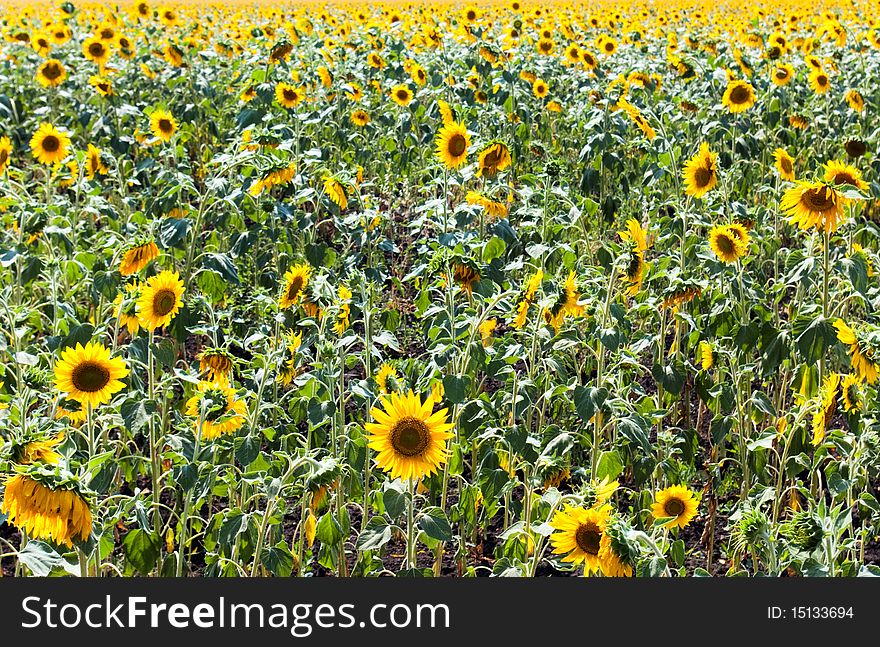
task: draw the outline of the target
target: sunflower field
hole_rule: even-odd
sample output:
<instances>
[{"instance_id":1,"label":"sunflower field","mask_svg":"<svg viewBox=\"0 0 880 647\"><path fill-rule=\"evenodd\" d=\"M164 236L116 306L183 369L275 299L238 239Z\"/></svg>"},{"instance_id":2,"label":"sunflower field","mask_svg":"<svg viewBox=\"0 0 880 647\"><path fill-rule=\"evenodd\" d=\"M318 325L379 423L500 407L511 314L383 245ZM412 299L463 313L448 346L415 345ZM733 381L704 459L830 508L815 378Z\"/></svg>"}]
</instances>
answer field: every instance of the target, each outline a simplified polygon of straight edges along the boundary
<instances>
[{"instance_id":1,"label":"sunflower field","mask_svg":"<svg viewBox=\"0 0 880 647\"><path fill-rule=\"evenodd\" d=\"M880 384L880 156L880 7L876 0L750 2L517 0L484 2L239 2L7 3L2 8L0 61L0 572L4 576L494 576L515 577L880 576Z\"/></svg>"}]
</instances>

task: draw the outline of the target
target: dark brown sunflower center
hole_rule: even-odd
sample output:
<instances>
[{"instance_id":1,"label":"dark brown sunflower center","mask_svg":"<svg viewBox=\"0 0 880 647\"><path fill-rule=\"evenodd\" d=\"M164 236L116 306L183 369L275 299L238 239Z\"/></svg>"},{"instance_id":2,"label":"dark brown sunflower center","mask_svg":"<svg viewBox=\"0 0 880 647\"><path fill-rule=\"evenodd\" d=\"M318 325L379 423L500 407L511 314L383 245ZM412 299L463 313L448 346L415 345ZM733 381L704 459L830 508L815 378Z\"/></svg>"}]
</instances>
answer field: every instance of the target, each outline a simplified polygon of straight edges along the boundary
<instances>
[{"instance_id":1,"label":"dark brown sunflower center","mask_svg":"<svg viewBox=\"0 0 880 647\"><path fill-rule=\"evenodd\" d=\"M169 119L165 118L161 118L158 122L158 126L160 131L164 133L168 133L172 132L173 128L173 124Z\"/></svg>"},{"instance_id":2,"label":"dark brown sunflower center","mask_svg":"<svg viewBox=\"0 0 880 647\"><path fill-rule=\"evenodd\" d=\"M820 87L825 87L828 83L828 77L824 75L819 75L816 77L817 83Z\"/></svg>"},{"instance_id":3,"label":"dark brown sunflower center","mask_svg":"<svg viewBox=\"0 0 880 647\"><path fill-rule=\"evenodd\" d=\"M93 43L89 45L89 53L95 57L99 57L103 55L105 51L103 44L99 43Z\"/></svg>"},{"instance_id":4,"label":"dark brown sunflower center","mask_svg":"<svg viewBox=\"0 0 880 647\"><path fill-rule=\"evenodd\" d=\"M683 513L685 509L684 503L681 500L672 498L668 500L664 505L664 511L667 516L672 517L677 517Z\"/></svg>"},{"instance_id":5,"label":"dark brown sunflower center","mask_svg":"<svg viewBox=\"0 0 880 647\"><path fill-rule=\"evenodd\" d=\"M41 145L44 151L51 153L59 150L60 146L60 141L56 136L52 135L47 135L43 140Z\"/></svg>"},{"instance_id":6,"label":"dark brown sunflower center","mask_svg":"<svg viewBox=\"0 0 880 647\"><path fill-rule=\"evenodd\" d=\"M635 281L639 276L642 266L642 259L640 255L634 252L630 254L630 256L625 272L626 276L629 281Z\"/></svg>"},{"instance_id":7,"label":"dark brown sunflower center","mask_svg":"<svg viewBox=\"0 0 880 647\"><path fill-rule=\"evenodd\" d=\"M299 294L303 287L303 281L302 277L297 276L292 279L287 292L288 298L293 299Z\"/></svg>"},{"instance_id":8,"label":"dark brown sunflower center","mask_svg":"<svg viewBox=\"0 0 880 647\"><path fill-rule=\"evenodd\" d=\"M839 185L849 185L856 186L857 183L854 177L850 174L846 172L838 172L832 179L832 183Z\"/></svg>"},{"instance_id":9,"label":"dark brown sunflower center","mask_svg":"<svg viewBox=\"0 0 880 647\"><path fill-rule=\"evenodd\" d=\"M6 163L8 159L8 151L4 149L0 150L0 168L2 168Z\"/></svg>"},{"instance_id":10,"label":"dark brown sunflower center","mask_svg":"<svg viewBox=\"0 0 880 647\"><path fill-rule=\"evenodd\" d=\"M408 92L405 90L398 90L397 93L397 98L402 101L406 101L408 98Z\"/></svg>"},{"instance_id":11,"label":"dark brown sunflower center","mask_svg":"<svg viewBox=\"0 0 880 647\"><path fill-rule=\"evenodd\" d=\"M153 297L153 309L156 315L162 317L168 315L174 308L176 301L176 294L171 290L166 288L158 290Z\"/></svg>"},{"instance_id":12,"label":"dark brown sunflower center","mask_svg":"<svg viewBox=\"0 0 880 647\"><path fill-rule=\"evenodd\" d=\"M716 240L716 244L718 248L723 255L735 254L736 246L734 239L730 236L726 235L719 235Z\"/></svg>"},{"instance_id":13,"label":"dark brown sunflower center","mask_svg":"<svg viewBox=\"0 0 880 647\"><path fill-rule=\"evenodd\" d=\"M791 160L787 158L782 158L780 161L781 168L786 174L791 173L793 169Z\"/></svg>"},{"instance_id":14,"label":"dark brown sunflower center","mask_svg":"<svg viewBox=\"0 0 880 647\"><path fill-rule=\"evenodd\" d=\"M499 150L493 149L488 152L484 158L484 167L489 168L493 168L497 166L500 162L501 155Z\"/></svg>"},{"instance_id":15,"label":"dark brown sunflower center","mask_svg":"<svg viewBox=\"0 0 880 647\"><path fill-rule=\"evenodd\" d=\"M101 38L105 40L109 40L113 38L114 34L113 30L109 29L103 29L100 34Z\"/></svg>"},{"instance_id":16,"label":"dark brown sunflower center","mask_svg":"<svg viewBox=\"0 0 880 647\"><path fill-rule=\"evenodd\" d=\"M824 186L820 188L809 189L801 196L801 201L804 206L811 211L820 212L829 211L835 207L835 199L828 187Z\"/></svg>"},{"instance_id":17,"label":"dark brown sunflower center","mask_svg":"<svg viewBox=\"0 0 880 647\"><path fill-rule=\"evenodd\" d=\"M750 97L750 91L745 87L740 85L733 88L730 97L731 103L738 105L743 104L748 102Z\"/></svg>"},{"instance_id":18,"label":"dark brown sunflower center","mask_svg":"<svg viewBox=\"0 0 880 647\"><path fill-rule=\"evenodd\" d=\"M297 94L294 90L284 89L283 94L285 101L292 102L297 99Z\"/></svg>"},{"instance_id":19,"label":"dark brown sunflower center","mask_svg":"<svg viewBox=\"0 0 880 647\"><path fill-rule=\"evenodd\" d=\"M400 419L395 423L391 431L390 442L396 453L408 457L421 456L429 447L430 436L428 428L423 421L408 415Z\"/></svg>"},{"instance_id":20,"label":"dark brown sunflower center","mask_svg":"<svg viewBox=\"0 0 880 647\"><path fill-rule=\"evenodd\" d=\"M110 381L110 373L105 366L93 361L82 362L75 366L72 372L71 380L75 388L80 391L88 393L92 393L100 391L107 386Z\"/></svg>"},{"instance_id":21,"label":"dark brown sunflower center","mask_svg":"<svg viewBox=\"0 0 880 647\"><path fill-rule=\"evenodd\" d=\"M602 533L597 525L593 523L586 523L579 526L576 531L575 536L575 540L577 545L583 552L593 556L598 555L600 547Z\"/></svg>"},{"instance_id":22,"label":"dark brown sunflower center","mask_svg":"<svg viewBox=\"0 0 880 647\"><path fill-rule=\"evenodd\" d=\"M449 138L448 147L448 151L450 155L457 157L462 155L466 149L466 142L465 137L460 134L456 134Z\"/></svg>"},{"instance_id":23,"label":"dark brown sunflower center","mask_svg":"<svg viewBox=\"0 0 880 647\"><path fill-rule=\"evenodd\" d=\"M701 188L708 186L711 183L713 175L711 170L705 167L700 167L695 170L694 178L697 186Z\"/></svg>"},{"instance_id":24,"label":"dark brown sunflower center","mask_svg":"<svg viewBox=\"0 0 880 647\"><path fill-rule=\"evenodd\" d=\"M551 48L552 47L551 43L547 42L543 42L542 44L541 42L541 50L544 52L548 52Z\"/></svg>"},{"instance_id":25,"label":"dark brown sunflower center","mask_svg":"<svg viewBox=\"0 0 880 647\"><path fill-rule=\"evenodd\" d=\"M605 44L605 50L609 52L613 52L615 47L615 45L614 44L609 42Z\"/></svg>"},{"instance_id":26,"label":"dark brown sunflower center","mask_svg":"<svg viewBox=\"0 0 880 647\"><path fill-rule=\"evenodd\" d=\"M45 66L43 70L43 74L46 78L50 80L54 80L61 76L61 67L54 63L50 63Z\"/></svg>"},{"instance_id":27,"label":"dark brown sunflower center","mask_svg":"<svg viewBox=\"0 0 880 647\"><path fill-rule=\"evenodd\" d=\"M469 10L467 13L467 18L472 21L476 19L476 14L473 10Z\"/></svg>"},{"instance_id":28,"label":"dark brown sunflower center","mask_svg":"<svg viewBox=\"0 0 880 647\"><path fill-rule=\"evenodd\" d=\"M779 80L785 80L788 76L788 71L783 68L778 68L775 73L776 78Z\"/></svg>"}]
</instances>

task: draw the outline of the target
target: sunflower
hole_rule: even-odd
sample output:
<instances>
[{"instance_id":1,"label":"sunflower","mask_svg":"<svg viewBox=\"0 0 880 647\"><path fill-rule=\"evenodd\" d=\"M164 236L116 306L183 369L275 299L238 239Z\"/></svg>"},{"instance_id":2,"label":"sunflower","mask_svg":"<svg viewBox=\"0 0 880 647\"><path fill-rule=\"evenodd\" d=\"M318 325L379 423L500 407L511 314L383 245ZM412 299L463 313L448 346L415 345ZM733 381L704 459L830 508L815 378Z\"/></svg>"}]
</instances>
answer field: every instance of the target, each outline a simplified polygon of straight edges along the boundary
<instances>
[{"instance_id":1,"label":"sunflower","mask_svg":"<svg viewBox=\"0 0 880 647\"><path fill-rule=\"evenodd\" d=\"M377 452L375 460L378 467L386 472L390 472L391 478L419 480L424 476L435 473L448 460L447 440L454 435L450 431L454 425L447 422L447 412L445 408L432 413L434 401L430 396L424 402L411 390L405 394L391 393L389 397L382 397L380 401L383 408L373 407L369 413L377 422L364 424L369 435L367 439L370 448Z\"/></svg>"},{"instance_id":2,"label":"sunflower","mask_svg":"<svg viewBox=\"0 0 880 647\"><path fill-rule=\"evenodd\" d=\"M10 139L6 136L2 136L0 139L0 174L6 171L10 163L12 151L12 144Z\"/></svg>"},{"instance_id":3,"label":"sunflower","mask_svg":"<svg viewBox=\"0 0 880 647\"><path fill-rule=\"evenodd\" d=\"M413 100L413 93L407 85L403 84L398 84L391 89L390 95L392 100L400 106L406 106Z\"/></svg>"},{"instance_id":4,"label":"sunflower","mask_svg":"<svg viewBox=\"0 0 880 647\"><path fill-rule=\"evenodd\" d=\"M583 563L585 574L601 571L600 552L610 509L607 505L592 508L574 507L566 504L564 508L556 511L548 524L557 531L549 535L554 554L564 555L560 561L577 565Z\"/></svg>"},{"instance_id":5,"label":"sunflower","mask_svg":"<svg viewBox=\"0 0 880 647\"><path fill-rule=\"evenodd\" d=\"M837 193L833 186L820 182L813 183L800 181L796 186L786 191L782 198L780 205L781 210L789 216L791 223L796 225L803 230L813 228L829 233L834 233L841 223L844 212L843 207L846 201L844 197Z\"/></svg>"},{"instance_id":6,"label":"sunflower","mask_svg":"<svg viewBox=\"0 0 880 647\"><path fill-rule=\"evenodd\" d=\"M370 121L370 116L364 109L358 109L351 112L350 119L353 124L359 127L363 127L367 125Z\"/></svg>"},{"instance_id":7,"label":"sunflower","mask_svg":"<svg viewBox=\"0 0 880 647\"><path fill-rule=\"evenodd\" d=\"M479 271L467 264L459 263L455 263L453 270L453 280L460 285L461 289L469 295L473 293L474 285L480 282L481 278Z\"/></svg>"},{"instance_id":8,"label":"sunflower","mask_svg":"<svg viewBox=\"0 0 880 647\"><path fill-rule=\"evenodd\" d=\"M718 259L725 263L731 264L736 262L747 253L747 241L745 244L738 234L741 232L733 230L731 225L725 226L715 226L710 230L708 239L710 247ZM746 242L749 236L746 233Z\"/></svg>"},{"instance_id":9,"label":"sunflower","mask_svg":"<svg viewBox=\"0 0 880 647\"><path fill-rule=\"evenodd\" d=\"M114 301L115 311L115 315L119 321L119 325L125 327L132 337L136 336L141 326L140 321L137 316L136 307L137 301L140 295L140 286L135 283L126 285L125 293L119 293Z\"/></svg>"},{"instance_id":10,"label":"sunflower","mask_svg":"<svg viewBox=\"0 0 880 647\"><path fill-rule=\"evenodd\" d=\"M83 41L82 49L84 56L89 60L101 66L105 64L109 58L110 52L109 46L97 36L93 36Z\"/></svg>"},{"instance_id":11,"label":"sunflower","mask_svg":"<svg viewBox=\"0 0 880 647\"><path fill-rule=\"evenodd\" d=\"M109 78L99 75L92 75L88 81L91 86L94 87L98 94L102 96L111 96L115 94L112 83Z\"/></svg>"},{"instance_id":12,"label":"sunflower","mask_svg":"<svg viewBox=\"0 0 880 647\"><path fill-rule=\"evenodd\" d=\"M305 295L305 290L308 285L311 276L312 270L311 266L305 262L291 267L284 275L285 284L279 299L279 308L286 309L302 301Z\"/></svg>"},{"instance_id":13,"label":"sunflower","mask_svg":"<svg viewBox=\"0 0 880 647\"><path fill-rule=\"evenodd\" d=\"M480 152L478 157L479 167L477 173L477 177L494 177L498 172L503 170L510 166L512 160L508 147L503 142L491 142Z\"/></svg>"},{"instance_id":14,"label":"sunflower","mask_svg":"<svg viewBox=\"0 0 880 647\"><path fill-rule=\"evenodd\" d=\"M841 319L837 319L833 324L837 331L838 340L848 345L851 359L851 366L860 380L873 384L878 379L878 364L874 361L876 344L869 344L867 338L859 335Z\"/></svg>"},{"instance_id":15,"label":"sunflower","mask_svg":"<svg viewBox=\"0 0 880 647\"><path fill-rule=\"evenodd\" d=\"M781 179L789 181L795 181L794 162L793 158L782 148L778 148L774 151L775 165L776 171Z\"/></svg>"},{"instance_id":16,"label":"sunflower","mask_svg":"<svg viewBox=\"0 0 880 647\"><path fill-rule=\"evenodd\" d=\"M702 142L697 154L685 163L683 171L683 176L686 183L686 194L694 197L700 198L713 189L717 183L717 173L716 154L710 151L708 143Z\"/></svg>"},{"instance_id":17,"label":"sunflower","mask_svg":"<svg viewBox=\"0 0 880 647\"><path fill-rule=\"evenodd\" d=\"M508 216L508 210L507 205L502 202L495 201L476 191L468 191L466 195L466 200L468 204L477 205L481 206L487 215L493 218L503 218Z\"/></svg>"},{"instance_id":18,"label":"sunflower","mask_svg":"<svg viewBox=\"0 0 880 647\"><path fill-rule=\"evenodd\" d=\"M745 111L754 105L756 101L756 96L752 85L744 81L736 80L729 83L723 96L722 103L731 113L737 114Z\"/></svg>"},{"instance_id":19,"label":"sunflower","mask_svg":"<svg viewBox=\"0 0 880 647\"><path fill-rule=\"evenodd\" d=\"M617 232L623 242L628 244L627 255L627 260L624 270L624 280L627 285L626 293L631 296L637 295L641 288L644 277L645 264L644 259L644 253L648 247L646 233L639 222L634 218L627 221L626 230Z\"/></svg>"},{"instance_id":20,"label":"sunflower","mask_svg":"<svg viewBox=\"0 0 880 647\"><path fill-rule=\"evenodd\" d=\"M711 345L708 341L702 340L699 344L699 358L701 369L705 371L710 370L714 364L714 353Z\"/></svg>"},{"instance_id":21,"label":"sunflower","mask_svg":"<svg viewBox=\"0 0 880 647\"><path fill-rule=\"evenodd\" d=\"M15 462L26 465L28 464L41 463L49 465L56 465L60 463L62 459L62 455L55 450L65 440L65 434L62 433L56 436L42 439L33 439L23 443L14 450Z\"/></svg>"},{"instance_id":22,"label":"sunflower","mask_svg":"<svg viewBox=\"0 0 880 647\"><path fill-rule=\"evenodd\" d=\"M386 394L396 390L397 384L400 378L395 368L389 363L385 361L379 368L375 377L375 381L380 390L381 393Z\"/></svg>"},{"instance_id":23,"label":"sunflower","mask_svg":"<svg viewBox=\"0 0 880 647\"><path fill-rule=\"evenodd\" d=\"M826 435L828 427L836 410L837 398L837 394L841 380L840 374L835 373L831 373L824 379L817 398L817 408L813 415L812 425L813 435L811 441L812 445L817 446L822 443Z\"/></svg>"},{"instance_id":24,"label":"sunflower","mask_svg":"<svg viewBox=\"0 0 880 647\"><path fill-rule=\"evenodd\" d=\"M868 148L866 143L863 141L855 139L851 139L844 143L844 148L848 156L852 158L858 158L864 156L867 152Z\"/></svg>"},{"instance_id":25,"label":"sunflower","mask_svg":"<svg viewBox=\"0 0 880 647\"><path fill-rule=\"evenodd\" d=\"M651 515L655 520L669 518L671 519L663 525L667 528L684 528L697 515L698 501L695 497L694 493L684 486L672 486L658 492L655 497L655 501L651 508Z\"/></svg>"},{"instance_id":26,"label":"sunflower","mask_svg":"<svg viewBox=\"0 0 880 647\"><path fill-rule=\"evenodd\" d=\"M498 324L497 319L491 318L486 320L478 326L481 338L481 342L484 347L491 345L492 338Z\"/></svg>"},{"instance_id":27,"label":"sunflower","mask_svg":"<svg viewBox=\"0 0 880 647\"><path fill-rule=\"evenodd\" d=\"M809 76L809 82L814 92L818 95L826 93L830 87L830 77L821 69L815 69Z\"/></svg>"},{"instance_id":28,"label":"sunflower","mask_svg":"<svg viewBox=\"0 0 880 647\"><path fill-rule=\"evenodd\" d=\"M542 99L548 95L549 91L549 86L544 80L540 79L535 79L532 85L532 91L535 97Z\"/></svg>"},{"instance_id":29,"label":"sunflower","mask_svg":"<svg viewBox=\"0 0 880 647\"><path fill-rule=\"evenodd\" d=\"M160 252L156 243L151 241L136 244L128 249L124 253L119 267L119 271L122 276L129 276L141 271L148 266L151 261L158 257Z\"/></svg>"},{"instance_id":30,"label":"sunflower","mask_svg":"<svg viewBox=\"0 0 880 647\"><path fill-rule=\"evenodd\" d=\"M845 101L852 110L856 112L864 112L865 108L865 102L861 93L851 88L845 95Z\"/></svg>"},{"instance_id":31,"label":"sunflower","mask_svg":"<svg viewBox=\"0 0 880 647\"><path fill-rule=\"evenodd\" d=\"M68 398L86 406L95 407L110 401L112 395L126 387L121 380L128 375L129 370L121 357L111 358L110 351L98 342L88 342L84 348L79 342L75 348L68 347L62 351L60 359L56 362L54 370L55 386L59 391L66 393Z\"/></svg>"},{"instance_id":32,"label":"sunflower","mask_svg":"<svg viewBox=\"0 0 880 647\"><path fill-rule=\"evenodd\" d=\"M452 122L443 126L436 138L436 153L437 159L450 169L456 169L465 164L467 159L467 150L470 144L470 136L463 124Z\"/></svg>"},{"instance_id":33,"label":"sunflower","mask_svg":"<svg viewBox=\"0 0 880 647\"><path fill-rule=\"evenodd\" d=\"M160 273L148 279L137 302L137 314L141 324L146 330L151 331L168 325L179 311L183 304L182 296L185 290L184 285L177 272L170 270L165 270Z\"/></svg>"},{"instance_id":34,"label":"sunflower","mask_svg":"<svg viewBox=\"0 0 880 647\"><path fill-rule=\"evenodd\" d=\"M245 401L236 398L236 392L225 376L218 379L211 381L200 381L195 395L188 399L186 406L186 415L196 418L194 424L197 432L206 440L212 440L224 434L234 433L244 424L247 411Z\"/></svg>"},{"instance_id":35,"label":"sunflower","mask_svg":"<svg viewBox=\"0 0 880 647\"><path fill-rule=\"evenodd\" d=\"M289 109L294 108L304 99L304 94L301 89L290 84L281 82L276 85L275 90L275 94L276 102L283 107Z\"/></svg>"},{"instance_id":36,"label":"sunflower","mask_svg":"<svg viewBox=\"0 0 880 647\"><path fill-rule=\"evenodd\" d=\"M96 175L107 175L108 169L102 160L100 149L89 143L87 150L85 163L86 169L86 175L89 180L93 180Z\"/></svg>"},{"instance_id":37,"label":"sunflower","mask_svg":"<svg viewBox=\"0 0 880 647\"><path fill-rule=\"evenodd\" d=\"M33 157L41 164L50 165L60 163L68 154L68 150L71 142L68 134L51 124L43 122L30 140L30 145Z\"/></svg>"},{"instance_id":38,"label":"sunflower","mask_svg":"<svg viewBox=\"0 0 880 647\"><path fill-rule=\"evenodd\" d=\"M860 381L858 377L849 373L844 379L841 386L841 391L844 411L850 414L860 412L862 403L861 402Z\"/></svg>"},{"instance_id":39,"label":"sunflower","mask_svg":"<svg viewBox=\"0 0 880 647\"><path fill-rule=\"evenodd\" d=\"M4 496L0 512L6 514L8 522L20 529L33 539L43 539L71 547L74 540L87 541L92 529L92 517L87 501L79 493L71 475L53 489L53 476L44 468L31 468L27 472L15 474L6 480Z\"/></svg>"},{"instance_id":40,"label":"sunflower","mask_svg":"<svg viewBox=\"0 0 880 647\"><path fill-rule=\"evenodd\" d=\"M327 174L323 179L324 191L333 203L337 205L342 212L348 208L348 200L343 185L337 179Z\"/></svg>"},{"instance_id":41,"label":"sunflower","mask_svg":"<svg viewBox=\"0 0 880 647\"><path fill-rule=\"evenodd\" d=\"M48 59L39 66L36 75L36 79L39 84L45 87L57 87L67 78L67 72L63 64L58 59Z\"/></svg>"},{"instance_id":42,"label":"sunflower","mask_svg":"<svg viewBox=\"0 0 880 647\"><path fill-rule=\"evenodd\" d=\"M228 378L232 370L234 358L228 351L218 348L206 348L198 355L200 374L204 376L210 381L215 381L222 378Z\"/></svg>"},{"instance_id":43,"label":"sunflower","mask_svg":"<svg viewBox=\"0 0 880 647\"><path fill-rule=\"evenodd\" d=\"M771 72L771 81L778 86L784 86L790 83L794 76L794 69L789 63L783 63L774 67Z\"/></svg>"},{"instance_id":44,"label":"sunflower","mask_svg":"<svg viewBox=\"0 0 880 647\"><path fill-rule=\"evenodd\" d=\"M862 191L868 190L868 184L863 180L861 171L855 167L839 161L829 161L824 165L825 169L824 180L828 183L837 186L851 186Z\"/></svg>"},{"instance_id":45,"label":"sunflower","mask_svg":"<svg viewBox=\"0 0 880 647\"><path fill-rule=\"evenodd\" d=\"M178 123L167 110L157 109L150 114L150 126L152 134L158 139L166 142L170 140L178 128Z\"/></svg>"}]
</instances>

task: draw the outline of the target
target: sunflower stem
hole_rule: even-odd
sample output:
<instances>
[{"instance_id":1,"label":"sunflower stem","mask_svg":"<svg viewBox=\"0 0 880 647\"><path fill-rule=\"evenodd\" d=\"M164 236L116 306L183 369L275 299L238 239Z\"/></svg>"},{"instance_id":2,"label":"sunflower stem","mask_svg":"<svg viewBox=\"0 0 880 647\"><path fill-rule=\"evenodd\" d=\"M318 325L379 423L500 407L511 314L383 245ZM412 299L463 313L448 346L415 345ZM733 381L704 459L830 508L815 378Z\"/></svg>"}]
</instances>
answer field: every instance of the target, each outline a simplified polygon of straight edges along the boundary
<instances>
[{"instance_id":1,"label":"sunflower stem","mask_svg":"<svg viewBox=\"0 0 880 647\"><path fill-rule=\"evenodd\" d=\"M407 569L416 569L414 531L414 503L416 487L416 483L415 479L409 479L409 496L407 512L407 540L406 563Z\"/></svg>"}]
</instances>

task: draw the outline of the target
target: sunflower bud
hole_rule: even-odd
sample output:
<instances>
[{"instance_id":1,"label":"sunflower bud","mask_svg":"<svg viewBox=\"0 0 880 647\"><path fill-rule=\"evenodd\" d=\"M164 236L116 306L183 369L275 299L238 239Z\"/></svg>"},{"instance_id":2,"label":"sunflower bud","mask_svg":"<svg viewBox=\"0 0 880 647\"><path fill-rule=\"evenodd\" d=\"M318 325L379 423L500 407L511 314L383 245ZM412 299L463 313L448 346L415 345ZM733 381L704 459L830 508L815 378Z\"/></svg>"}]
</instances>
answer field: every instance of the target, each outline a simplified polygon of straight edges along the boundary
<instances>
[{"instance_id":1,"label":"sunflower bud","mask_svg":"<svg viewBox=\"0 0 880 647\"><path fill-rule=\"evenodd\" d=\"M819 519L812 512L802 511L797 513L787 522L782 525L780 532L791 544L800 549L809 552L815 549L821 542L824 536L824 530Z\"/></svg>"}]
</instances>

